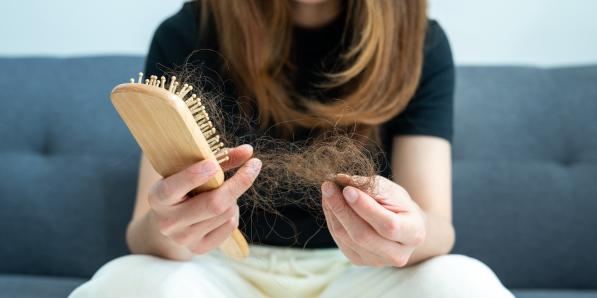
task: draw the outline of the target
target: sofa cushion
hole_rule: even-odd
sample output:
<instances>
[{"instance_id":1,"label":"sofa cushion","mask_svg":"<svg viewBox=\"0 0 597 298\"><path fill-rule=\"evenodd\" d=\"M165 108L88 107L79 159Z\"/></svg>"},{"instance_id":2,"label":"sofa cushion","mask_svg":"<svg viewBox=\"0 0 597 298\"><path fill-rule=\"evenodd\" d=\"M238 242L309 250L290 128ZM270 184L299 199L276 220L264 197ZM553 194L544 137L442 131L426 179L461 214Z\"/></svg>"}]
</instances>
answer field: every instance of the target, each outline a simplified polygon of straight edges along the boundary
<instances>
[{"instance_id":1,"label":"sofa cushion","mask_svg":"<svg viewBox=\"0 0 597 298\"><path fill-rule=\"evenodd\" d=\"M67 278L43 276L13 275L0 275L0 298L38 298L42 297L47 298L63 298L68 296L72 291L86 280L78 278Z\"/></svg>"},{"instance_id":2,"label":"sofa cushion","mask_svg":"<svg viewBox=\"0 0 597 298\"><path fill-rule=\"evenodd\" d=\"M139 150L132 137L112 106L109 97L111 89L118 83L125 82L142 68L142 59L137 57L105 57L97 58L52 59L38 58L0 59L0 165L0 264L0 273L13 273L88 277L104 263L127 252L124 237L125 228L129 219L134 198L139 158Z\"/></svg>"},{"instance_id":3,"label":"sofa cushion","mask_svg":"<svg viewBox=\"0 0 597 298\"><path fill-rule=\"evenodd\" d=\"M556 290L542 289L533 289L529 290L513 290L514 295L518 298L597 298L597 290L562 290L554 289Z\"/></svg>"},{"instance_id":4,"label":"sofa cushion","mask_svg":"<svg viewBox=\"0 0 597 298\"><path fill-rule=\"evenodd\" d=\"M454 162L454 217L457 234L456 252L479 258L490 266L507 286L525 288L586 288L597 289L597 240L595 236L597 201L597 66L546 69L525 67L460 67L458 73L455 113Z\"/></svg>"}]
</instances>

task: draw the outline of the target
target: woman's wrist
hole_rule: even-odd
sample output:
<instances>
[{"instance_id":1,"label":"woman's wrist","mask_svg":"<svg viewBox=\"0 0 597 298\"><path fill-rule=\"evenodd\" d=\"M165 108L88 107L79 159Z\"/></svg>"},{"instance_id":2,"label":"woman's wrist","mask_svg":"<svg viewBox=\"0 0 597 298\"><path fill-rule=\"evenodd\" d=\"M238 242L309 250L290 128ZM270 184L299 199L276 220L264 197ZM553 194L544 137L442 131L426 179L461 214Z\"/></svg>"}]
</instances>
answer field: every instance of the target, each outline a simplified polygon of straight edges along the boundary
<instances>
[{"instance_id":1,"label":"woman's wrist","mask_svg":"<svg viewBox=\"0 0 597 298\"><path fill-rule=\"evenodd\" d=\"M425 240L417 247L415 249L408 261L407 266L415 264L433 257L448 254L451 250L455 241L455 231L451 221L436 214L423 211L425 220L426 234L427 234Z\"/></svg>"},{"instance_id":2,"label":"woman's wrist","mask_svg":"<svg viewBox=\"0 0 597 298\"><path fill-rule=\"evenodd\" d=\"M130 250L133 254L148 254L168 259L179 260L189 260L193 255L188 249L177 244L159 232L158 225L153 212L150 210L144 215L136 218L131 221L127 229L127 243Z\"/></svg>"}]
</instances>

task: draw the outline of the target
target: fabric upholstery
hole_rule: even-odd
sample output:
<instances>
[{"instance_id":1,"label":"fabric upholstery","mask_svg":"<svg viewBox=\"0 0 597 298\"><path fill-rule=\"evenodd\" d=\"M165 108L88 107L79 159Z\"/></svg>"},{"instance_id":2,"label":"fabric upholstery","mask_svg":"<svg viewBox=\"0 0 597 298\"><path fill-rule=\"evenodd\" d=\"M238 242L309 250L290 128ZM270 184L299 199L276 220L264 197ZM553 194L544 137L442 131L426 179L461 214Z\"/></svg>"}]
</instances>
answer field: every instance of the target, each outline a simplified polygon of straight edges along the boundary
<instances>
[{"instance_id":1,"label":"fabric upholstery","mask_svg":"<svg viewBox=\"0 0 597 298\"><path fill-rule=\"evenodd\" d=\"M454 158L454 214L457 237L455 252L478 258L490 266L508 287L547 290L520 292L520 297L553 297L560 292L563 297L588 297L592 292L549 291L555 288L576 290L597 289L597 238L594 231L597 221L597 123L597 66L541 69L528 67L477 67L458 67L455 115ZM135 194L139 149L110 103L109 92L116 84L127 81L142 68L141 57L85 57L81 58L0 58L0 235L0 273L5 274L0 281L0 293L15 293L5 289L27 288L19 297L28 297L26 291L44 290L57 280L45 281L43 276L89 278L104 262L127 253L124 236ZM25 277L5 277L10 274L21 274Z\"/></svg>"},{"instance_id":2,"label":"fabric upholstery","mask_svg":"<svg viewBox=\"0 0 597 298\"><path fill-rule=\"evenodd\" d=\"M584 290L586 291L578 290L529 290L525 289L523 290L514 290L513 293L517 298L597 298L597 291L593 290Z\"/></svg>"},{"instance_id":3,"label":"fabric upholstery","mask_svg":"<svg viewBox=\"0 0 597 298\"><path fill-rule=\"evenodd\" d=\"M102 264L113 258L126 253L124 234L134 200L139 154L137 145L112 106L109 97L111 89L118 83L127 81L138 72L143 60L135 57L104 57L100 58L50 59L42 58L0 59L0 97L1 101L0 116L0 198L0 273L11 273L88 277Z\"/></svg>"},{"instance_id":4,"label":"fabric upholstery","mask_svg":"<svg viewBox=\"0 0 597 298\"><path fill-rule=\"evenodd\" d=\"M597 288L597 238L594 229L597 221L597 152L597 67L583 67L547 69L523 67L466 67L458 69L458 75L455 112L454 167L454 216L457 234L456 252L476 257L486 262L508 287L535 288Z\"/></svg>"},{"instance_id":5,"label":"fabric upholstery","mask_svg":"<svg viewBox=\"0 0 597 298\"><path fill-rule=\"evenodd\" d=\"M67 297L68 294L85 281L85 279L77 278L70 278L43 276L19 275L0 275L0 298L55 298L62 298Z\"/></svg>"}]
</instances>

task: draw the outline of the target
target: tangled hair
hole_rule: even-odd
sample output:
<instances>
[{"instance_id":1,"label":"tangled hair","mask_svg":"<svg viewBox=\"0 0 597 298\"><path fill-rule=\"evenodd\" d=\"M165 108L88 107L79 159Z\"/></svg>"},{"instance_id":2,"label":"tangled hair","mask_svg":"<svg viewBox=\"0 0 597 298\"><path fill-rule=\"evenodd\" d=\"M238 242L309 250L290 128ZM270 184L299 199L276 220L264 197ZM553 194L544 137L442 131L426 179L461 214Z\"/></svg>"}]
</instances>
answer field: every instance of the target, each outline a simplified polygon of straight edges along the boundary
<instances>
[{"instance_id":1,"label":"tangled hair","mask_svg":"<svg viewBox=\"0 0 597 298\"><path fill-rule=\"evenodd\" d=\"M373 178L378 172L374 156L353 137L345 133L333 132L313 139L299 143L291 143L287 141L265 137L261 137L254 145L254 156L260 159L263 164L261 172L250 192L246 195L249 199L248 201L270 212L276 212L277 207L289 204L300 205L309 209L315 213L319 213L321 200L320 186L326 180L338 183L336 174L343 174L363 176ZM373 185L360 185L366 188L373 189ZM372 184L374 179L368 179L365 183Z\"/></svg>"},{"instance_id":2,"label":"tangled hair","mask_svg":"<svg viewBox=\"0 0 597 298\"><path fill-rule=\"evenodd\" d=\"M219 50L228 63L230 73L240 93L241 99L253 101L259 109L259 127L264 129L275 123L280 135L289 135L297 127L331 129L336 125L343 127L354 126L359 133L373 139L379 138L377 127L403 110L416 90L421 75L423 46L427 21L426 0L346 0L346 24L342 42L347 45L339 60L339 69L327 70L322 74L327 80L314 87L323 89L336 88L341 91L338 100L326 104L305 97L292 88L289 76L296 68L291 60L292 24L292 0L250 0L236 1L202 0L200 4L199 23L202 30L213 20L218 33Z\"/></svg>"},{"instance_id":3,"label":"tangled hair","mask_svg":"<svg viewBox=\"0 0 597 298\"><path fill-rule=\"evenodd\" d=\"M216 82L211 82L208 77L198 76L201 72L189 63L179 69L166 71L171 75L175 75L181 82L186 82L199 87L195 88L222 140L228 148L248 143L254 147L253 156L262 161L262 170L251 188L238 203L244 204L270 212L281 214L277 212L278 207L291 204L299 205L318 215L321 211L321 197L320 186L325 181L331 181L341 184L336 178L337 174L365 176L358 186L365 189L373 189L374 176L381 171L380 166L383 155L382 151L371 147L372 142L368 142L354 131L336 126L310 139L298 141L291 141L281 138L275 138L263 132L256 131L246 134L254 126L252 121L243 114L234 115L226 113L222 107L224 99L223 93L216 88ZM216 90L209 93L201 92L206 90ZM210 88L204 88L206 84L210 84Z\"/></svg>"}]
</instances>

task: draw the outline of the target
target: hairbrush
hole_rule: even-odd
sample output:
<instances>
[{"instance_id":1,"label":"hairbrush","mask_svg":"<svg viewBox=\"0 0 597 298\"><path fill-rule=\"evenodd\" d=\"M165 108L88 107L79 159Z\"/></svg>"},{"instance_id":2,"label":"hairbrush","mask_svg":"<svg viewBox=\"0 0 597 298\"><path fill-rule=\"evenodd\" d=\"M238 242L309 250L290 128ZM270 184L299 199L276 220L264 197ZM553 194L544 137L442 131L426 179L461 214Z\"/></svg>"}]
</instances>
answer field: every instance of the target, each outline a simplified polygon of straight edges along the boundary
<instances>
[{"instance_id":1,"label":"hairbrush","mask_svg":"<svg viewBox=\"0 0 597 298\"><path fill-rule=\"evenodd\" d=\"M228 153L220 139L199 97L191 92L194 88L188 84L180 84L173 75L168 83L165 77L151 76L143 81L143 73L139 73L137 82L133 79L128 83L119 85L114 88L111 94L112 103L155 170L163 177L167 177L184 169L192 164L205 159L211 159L221 163L228 160ZM223 253L232 258L239 260L248 256L249 252L247 241L239 230L235 229L229 238L222 243L220 247ZM215 175L207 182L193 190L190 194L214 189L220 186L224 181L224 173L220 167Z\"/></svg>"}]
</instances>

